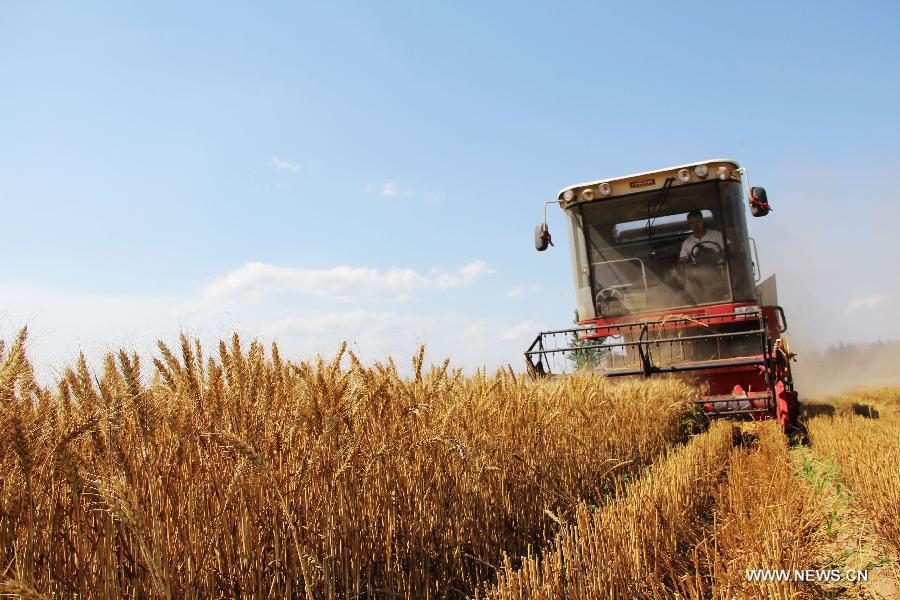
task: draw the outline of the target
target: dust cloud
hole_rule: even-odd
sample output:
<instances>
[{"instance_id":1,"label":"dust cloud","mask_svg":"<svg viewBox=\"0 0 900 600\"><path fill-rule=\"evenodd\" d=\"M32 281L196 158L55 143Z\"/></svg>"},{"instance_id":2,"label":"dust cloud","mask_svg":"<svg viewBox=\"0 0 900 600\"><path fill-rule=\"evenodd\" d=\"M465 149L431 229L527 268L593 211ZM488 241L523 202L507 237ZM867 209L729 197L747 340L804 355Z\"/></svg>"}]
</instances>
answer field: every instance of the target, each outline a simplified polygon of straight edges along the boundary
<instances>
[{"instance_id":1,"label":"dust cloud","mask_svg":"<svg viewBox=\"0 0 900 600\"><path fill-rule=\"evenodd\" d=\"M777 274L779 302L788 314L788 337L798 360L794 366L796 386L803 398L841 393L851 388L900 384L900 258L900 190L887 183L885 174L897 172L896 165L864 166L843 165L839 168L805 168L802 175L783 182L765 182L776 210L767 217L751 220L751 234L758 238L763 275Z\"/></svg>"},{"instance_id":2,"label":"dust cloud","mask_svg":"<svg viewBox=\"0 0 900 600\"><path fill-rule=\"evenodd\" d=\"M848 344L829 347L824 352L813 352L800 356L794 366L796 387L802 394L801 400L806 400L844 393L856 388L900 385L900 341L867 344Z\"/></svg>"}]
</instances>

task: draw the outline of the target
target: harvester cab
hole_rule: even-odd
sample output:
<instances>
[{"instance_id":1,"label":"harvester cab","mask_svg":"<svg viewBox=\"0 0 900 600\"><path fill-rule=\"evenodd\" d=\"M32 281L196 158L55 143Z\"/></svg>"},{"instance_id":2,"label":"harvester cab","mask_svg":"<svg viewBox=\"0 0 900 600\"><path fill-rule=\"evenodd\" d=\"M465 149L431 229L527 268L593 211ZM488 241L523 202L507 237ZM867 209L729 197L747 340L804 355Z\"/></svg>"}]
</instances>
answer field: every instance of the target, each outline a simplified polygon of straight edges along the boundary
<instances>
[{"instance_id":1,"label":"harvester cab","mask_svg":"<svg viewBox=\"0 0 900 600\"><path fill-rule=\"evenodd\" d=\"M746 183L751 215L764 216L772 211L764 188L750 188L746 171L732 160L718 159L617 178L600 180L567 187L544 205L544 221L535 228L535 248L543 252L553 243L547 224L547 204L559 204L567 218L577 311L577 327L541 332L524 354L529 372L542 377L586 369L612 377L673 375L684 378L699 387L697 402L710 417L776 418L787 431L796 425L798 402L789 367L793 358L783 335L787 328L786 315L777 302L774 275L761 282L755 242L748 235L743 188Z\"/></svg>"}]
</instances>

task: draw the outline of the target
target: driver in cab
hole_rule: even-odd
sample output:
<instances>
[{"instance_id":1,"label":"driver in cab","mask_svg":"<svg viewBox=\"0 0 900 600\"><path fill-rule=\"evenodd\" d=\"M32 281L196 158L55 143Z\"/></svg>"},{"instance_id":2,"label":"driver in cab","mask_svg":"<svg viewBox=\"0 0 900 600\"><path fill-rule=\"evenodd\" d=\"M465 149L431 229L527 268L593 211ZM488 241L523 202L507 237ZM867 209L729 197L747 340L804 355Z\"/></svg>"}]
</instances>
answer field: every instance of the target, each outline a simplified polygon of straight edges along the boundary
<instances>
[{"instance_id":1,"label":"driver in cab","mask_svg":"<svg viewBox=\"0 0 900 600\"><path fill-rule=\"evenodd\" d=\"M688 213L687 218L692 234L687 237L682 244L678 262L683 263L689 260L695 261L694 247L699 245L704 248L713 251L717 253L716 260L721 258L723 246L723 238L720 231L705 228L702 212L698 210L693 210Z\"/></svg>"},{"instance_id":2,"label":"driver in cab","mask_svg":"<svg viewBox=\"0 0 900 600\"><path fill-rule=\"evenodd\" d=\"M687 220L692 232L682 243L676 271L683 284L688 295L695 302L700 303L720 300L727 291L723 286L724 282L719 267L723 258L724 241L721 231L705 228L703 216L701 210L693 210L688 213ZM685 272L687 266L692 267Z\"/></svg>"}]
</instances>

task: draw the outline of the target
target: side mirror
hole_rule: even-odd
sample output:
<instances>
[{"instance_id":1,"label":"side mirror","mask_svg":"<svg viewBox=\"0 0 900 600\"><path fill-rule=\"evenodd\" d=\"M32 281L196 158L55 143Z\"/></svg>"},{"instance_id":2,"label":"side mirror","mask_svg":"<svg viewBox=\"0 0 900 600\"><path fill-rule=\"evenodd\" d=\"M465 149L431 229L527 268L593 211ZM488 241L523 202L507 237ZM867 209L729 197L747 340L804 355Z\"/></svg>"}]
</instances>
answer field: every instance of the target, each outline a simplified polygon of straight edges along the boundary
<instances>
[{"instance_id":1,"label":"side mirror","mask_svg":"<svg viewBox=\"0 0 900 600\"><path fill-rule=\"evenodd\" d=\"M535 226L534 240L536 251L542 251L547 250L548 246L553 245L551 239L546 223L542 223Z\"/></svg>"},{"instance_id":2,"label":"side mirror","mask_svg":"<svg viewBox=\"0 0 900 600\"><path fill-rule=\"evenodd\" d=\"M768 202L766 190L762 187L752 187L750 193L750 204L751 214L755 217L759 217L766 216L772 209Z\"/></svg>"}]
</instances>

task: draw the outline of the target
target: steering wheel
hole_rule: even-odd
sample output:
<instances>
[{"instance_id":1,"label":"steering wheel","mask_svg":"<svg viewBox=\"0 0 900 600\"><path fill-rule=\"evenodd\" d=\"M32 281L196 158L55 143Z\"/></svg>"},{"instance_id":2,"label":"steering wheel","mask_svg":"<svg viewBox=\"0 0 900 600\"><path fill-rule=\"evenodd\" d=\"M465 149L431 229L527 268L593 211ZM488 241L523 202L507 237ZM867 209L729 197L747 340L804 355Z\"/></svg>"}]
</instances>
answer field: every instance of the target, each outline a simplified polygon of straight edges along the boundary
<instances>
[{"instance_id":1,"label":"steering wheel","mask_svg":"<svg viewBox=\"0 0 900 600\"><path fill-rule=\"evenodd\" d=\"M624 301L624 296L620 290L620 287L626 287L631 284L625 284L624 286L608 287L603 289L598 292L595 299L595 303L598 303L602 301L606 302L614 300Z\"/></svg>"},{"instance_id":2,"label":"steering wheel","mask_svg":"<svg viewBox=\"0 0 900 600\"><path fill-rule=\"evenodd\" d=\"M697 264L713 264L723 250L722 246L716 242L710 241L700 241L693 246L689 254L692 263Z\"/></svg>"},{"instance_id":3,"label":"steering wheel","mask_svg":"<svg viewBox=\"0 0 900 600\"><path fill-rule=\"evenodd\" d=\"M607 316L615 316L623 311L624 303L624 296L620 288L627 287L631 284L625 284L621 286L608 287L599 291L595 297L595 305L601 312Z\"/></svg>"}]
</instances>

